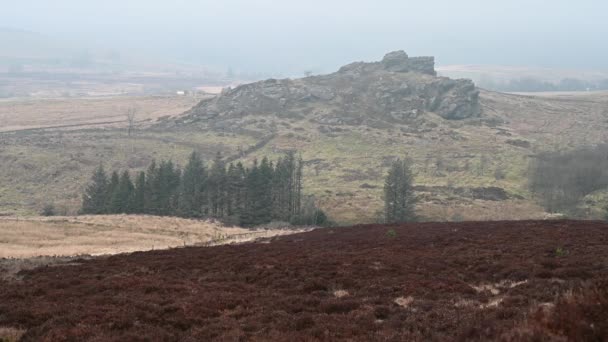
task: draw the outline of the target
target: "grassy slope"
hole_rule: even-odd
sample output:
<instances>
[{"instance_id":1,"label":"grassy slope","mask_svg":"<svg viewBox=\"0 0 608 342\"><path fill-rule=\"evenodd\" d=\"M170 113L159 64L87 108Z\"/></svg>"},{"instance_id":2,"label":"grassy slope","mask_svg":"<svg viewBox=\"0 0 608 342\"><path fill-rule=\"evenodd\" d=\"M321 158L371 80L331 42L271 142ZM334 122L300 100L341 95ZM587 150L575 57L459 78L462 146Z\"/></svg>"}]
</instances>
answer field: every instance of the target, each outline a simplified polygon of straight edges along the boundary
<instances>
[{"instance_id":1,"label":"grassy slope","mask_svg":"<svg viewBox=\"0 0 608 342\"><path fill-rule=\"evenodd\" d=\"M421 193L420 214L428 219L486 219L543 217L544 213L533 201L525 186L529 157L536 151L557 148L566 148L605 141L608 94L589 94L566 97L527 97L487 92L482 92L482 102L486 118L481 121L446 121L429 114L427 121L434 124L434 129L417 131L405 126L393 126L387 129L348 126L330 127L334 132L322 132L317 124L306 121L287 121L274 118L248 118L247 128L266 134L271 122L276 122L276 136L262 148L245 157L246 162L263 155L278 156L288 149L297 148L307 162L305 191L314 195L333 218L341 222L371 221L381 206L381 189L383 176L391 159L406 155L415 161L416 184L420 185L449 187ZM229 155L252 146L260 139L259 135L190 131L174 131L156 132L141 129L130 139L122 127L31 131L0 135L0 212L27 214L35 213L46 203L54 203L72 213L80 202L79 195L93 168L101 161L109 168L129 168L134 170L144 168L152 158L169 158L182 163L191 150L201 151L209 160L218 149ZM505 201L487 201L454 194L448 188L489 186L504 188L513 198ZM521 139L530 143L530 147L518 147L507 142ZM504 170L504 178L495 176L498 169ZM44 105L37 110L44 112Z\"/></svg>"}]
</instances>

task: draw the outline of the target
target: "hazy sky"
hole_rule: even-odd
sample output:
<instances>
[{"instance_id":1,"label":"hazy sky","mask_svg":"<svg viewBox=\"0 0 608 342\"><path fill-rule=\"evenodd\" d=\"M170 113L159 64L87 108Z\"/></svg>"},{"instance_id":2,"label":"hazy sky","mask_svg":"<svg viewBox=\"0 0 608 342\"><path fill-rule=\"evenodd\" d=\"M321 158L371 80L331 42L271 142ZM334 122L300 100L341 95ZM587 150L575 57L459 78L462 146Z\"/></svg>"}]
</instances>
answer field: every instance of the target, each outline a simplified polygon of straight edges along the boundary
<instances>
[{"instance_id":1,"label":"hazy sky","mask_svg":"<svg viewBox=\"0 0 608 342\"><path fill-rule=\"evenodd\" d=\"M435 55L439 64L492 64L597 69L608 69L608 0L419 0L415 1L403 0L217 0L213 1L175 0L168 1L138 0L0 0L0 25L43 33L51 36L78 41L88 40L99 46L121 50L155 55L170 59L252 71L291 73L304 70L329 71L353 60L377 60L390 50L404 49L411 55Z\"/></svg>"}]
</instances>

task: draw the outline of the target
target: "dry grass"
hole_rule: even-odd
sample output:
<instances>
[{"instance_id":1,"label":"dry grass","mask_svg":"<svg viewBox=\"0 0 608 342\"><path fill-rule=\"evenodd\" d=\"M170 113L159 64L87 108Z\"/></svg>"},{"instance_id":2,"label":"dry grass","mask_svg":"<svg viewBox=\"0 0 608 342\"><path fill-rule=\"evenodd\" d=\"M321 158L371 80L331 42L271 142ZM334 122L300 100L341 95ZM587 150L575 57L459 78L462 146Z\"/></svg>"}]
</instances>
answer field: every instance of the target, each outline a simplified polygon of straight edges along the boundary
<instances>
[{"instance_id":1,"label":"dry grass","mask_svg":"<svg viewBox=\"0 0 608 342\"><path fill-rule=\"evenodd\" d=\"M68 125L82 128L88 125L97 125L104 123L103 126L127 126L126 112L129 107L137 108L136 121L143 122L156 119L163 116L180 114L195 105L200 99L186 96L151 96L147 97L121 97L99 98L60 99L32 100L0 100L0 132L29 129L58 127ZM111 122L119 123L108 124Z\"/></svg>"},{"instance_id":2,"label":"dry grass","mask_svg":"<svg viewBox=\"0 0 608 342\"><path fill-rule=\"evenodd\" d=\"M209 245L245 242L263 238L294 233L299 231L276 229L254 231L237 227L226 227L217 222L193 220L179 218L129 215L109 215L107 216L45 217L22 218L14 217L0 217L0 258L28 258L38 256L102 255L194 245Z\"/></svg>"},{"instance_id":3,"label":"dry grass","mask_svg":"<svg viewBox=\"0 0 608 342\"><path fill-rule=\"evenodd\" d=\"M0 341L3 342L11 342L20 340L23 335L26 334L24 330L14 328L0 327Z\"/></svg>"}]
</instances>

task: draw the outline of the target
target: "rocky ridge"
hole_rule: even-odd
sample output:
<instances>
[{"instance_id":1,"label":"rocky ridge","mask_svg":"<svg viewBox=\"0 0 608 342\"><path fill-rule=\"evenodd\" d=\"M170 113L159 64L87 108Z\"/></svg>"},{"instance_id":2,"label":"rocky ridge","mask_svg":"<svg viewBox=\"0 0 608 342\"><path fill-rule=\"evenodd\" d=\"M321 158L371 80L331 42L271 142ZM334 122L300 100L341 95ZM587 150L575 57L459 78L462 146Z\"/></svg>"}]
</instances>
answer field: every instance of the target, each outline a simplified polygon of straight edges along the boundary
<instances>
[{"instance_id":1,"label":"rocky ridge","mask_svg":"<svg viewBox=\"0 0 608 342\"><path fill-rule=\"evenodd\" d=\"M418 121L428 113L434 113L447 120L459 120L481 116L481 108L479 104L479 92L471 80L456 80L436 76L433 57L410 57L402 51L388 53L380 62L357 62L344 66L334 73L297 79L272 79L239 86L233 89L228 89L218 96L203 101L183 115L165 122L164 125L209 125L213 128L225 127L245 117L270 115L288 119L308 119L319 124L340 125L361 125L381 122L406 124Z\"/></svg>"}]
</instances>

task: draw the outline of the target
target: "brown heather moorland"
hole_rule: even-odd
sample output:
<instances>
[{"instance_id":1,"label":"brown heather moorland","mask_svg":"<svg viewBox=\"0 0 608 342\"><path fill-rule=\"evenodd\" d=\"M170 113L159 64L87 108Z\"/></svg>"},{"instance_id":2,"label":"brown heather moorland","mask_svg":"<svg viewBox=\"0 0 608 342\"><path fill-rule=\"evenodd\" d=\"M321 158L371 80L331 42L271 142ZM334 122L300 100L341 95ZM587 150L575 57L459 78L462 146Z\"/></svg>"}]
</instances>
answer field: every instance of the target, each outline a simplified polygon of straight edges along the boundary
<instances>
[{"instance_id":1,"label":"brown heather moorland","mask_svg":"<svg viewBox=\"0 0 608 342\"><path fill-rule=\"evenodd\" d=\"M518 222L482 222L375 225L320 229L305 233L273 238L271 242L209 247L192 247L73 261L69 264L23 271L17 279L0 281L0 327L13 333L24 333L22 341L230 341L245 340L312 341L429 341L464 340L545 341L606 341L608 337L608 224L594 221L522 221Z\"/></svg>"}]
</instances>

